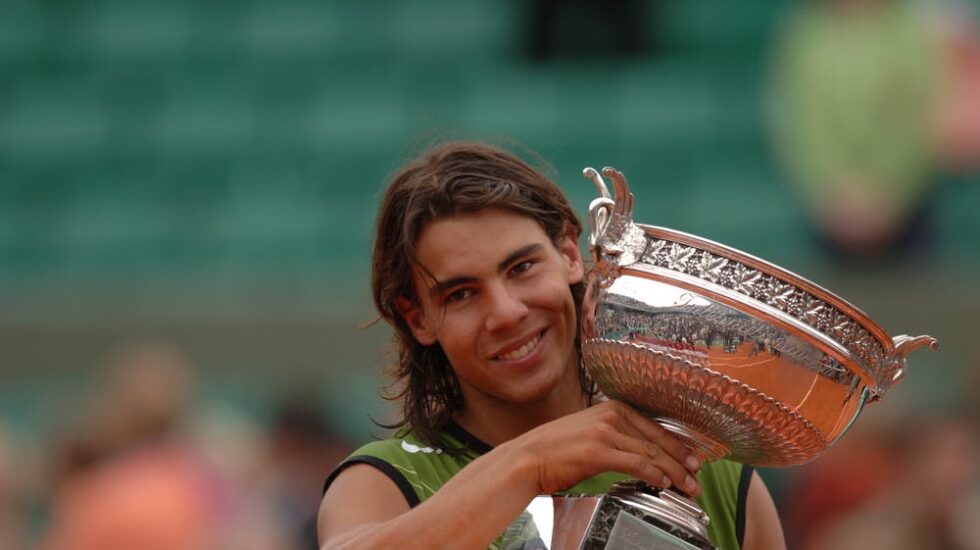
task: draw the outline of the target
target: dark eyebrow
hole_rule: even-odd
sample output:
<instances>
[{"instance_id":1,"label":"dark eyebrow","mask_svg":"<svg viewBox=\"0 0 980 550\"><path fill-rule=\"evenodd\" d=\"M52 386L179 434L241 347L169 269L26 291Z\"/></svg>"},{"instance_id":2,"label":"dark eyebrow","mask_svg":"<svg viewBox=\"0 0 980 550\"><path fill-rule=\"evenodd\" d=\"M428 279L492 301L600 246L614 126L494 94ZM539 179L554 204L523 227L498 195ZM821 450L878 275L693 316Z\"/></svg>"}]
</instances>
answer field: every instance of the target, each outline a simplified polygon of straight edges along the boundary
<instances>
[{"instance_id":1,"label":"dark eyebrow","mask_svg":"<svg viewBox=\"0 0 980 550\"><path fill-rule=\"evenodd\" d=\"M520 248L507 255L497 266L498 273L505 271L516 261L521 258L538 252L544 248L542 244L538 243L533 243ZM441 296L448 289L456 286L474 282L477 278L470 276L461 276L452 278L442 281L437 281L429 290L431 296Z\"/></svg>"}]
</instances>

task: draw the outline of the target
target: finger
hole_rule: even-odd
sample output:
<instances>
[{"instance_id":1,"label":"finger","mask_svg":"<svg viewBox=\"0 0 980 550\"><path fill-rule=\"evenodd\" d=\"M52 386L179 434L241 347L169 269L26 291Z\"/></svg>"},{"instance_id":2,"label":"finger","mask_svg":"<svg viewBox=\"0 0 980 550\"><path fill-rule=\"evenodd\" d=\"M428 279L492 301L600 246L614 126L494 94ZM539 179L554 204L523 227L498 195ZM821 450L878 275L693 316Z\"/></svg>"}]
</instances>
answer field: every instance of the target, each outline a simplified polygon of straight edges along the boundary
<instances>
[{"instance_id":1,"label":"finger","mask_svg":"<svg viewBox=\"0 0 980 550\"><path fill-rule=\"evenodd\" d=\"M692 473L697 473L703 464L696 454L676 436L655 421L629 406L624 406L624 416L643 437L657 445Z\"/></svg>"},{"instance_id":2,"label":"finger","mask_svg":"<svg viewBox=\"0 0 980 550\"><path fill-rule=\"evenodd\" d=\"M665 489L671 487L672 483L669 477L654 463L642 455L627 451L616 449L608 449L606 460L611 470L634 477L656 487Z\"/></svg>"},{"instance_id":3,"label":"finger","mask_svg":"<svg viewBox=\"0 0 980 550\"><path fill-rule=\"evenodd\" d=\"M642 461L645 465L636 465L635 468L645 469L647 465L655 468L665 477L664 481L651 483L657 486L666 488L672 485L692 495L700 494L700 485L693 475L682 465L655 443L643 438L637 431L635 435L621 432L617 432L612 438L614 446L617 450L630 454L637 460ZM630 472L622 472L634 475L637 475Z\"/></svg>"}]
</instances>

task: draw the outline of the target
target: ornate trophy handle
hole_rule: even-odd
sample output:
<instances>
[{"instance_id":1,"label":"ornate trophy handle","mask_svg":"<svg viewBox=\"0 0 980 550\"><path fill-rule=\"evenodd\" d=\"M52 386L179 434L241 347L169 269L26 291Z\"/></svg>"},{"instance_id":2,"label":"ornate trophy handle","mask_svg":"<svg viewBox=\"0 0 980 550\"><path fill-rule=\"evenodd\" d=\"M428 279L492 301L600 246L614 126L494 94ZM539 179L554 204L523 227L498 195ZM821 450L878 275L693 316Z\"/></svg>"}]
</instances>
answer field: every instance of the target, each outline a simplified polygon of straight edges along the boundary
<instances>
[{"instance_id":1,"label":"ornate trophy handle","mask_svg":"<svg viewBox=\"0 0 980 550\"><path fill-rule=\"evenodd\" d=\"M592 201L589 208L589 221L592 229L589 240L590 248L597 249L610 256L617 256L623 253L622 241L629 231L632 221L634 199L624 175L616 169L609 167L603 168L602 174L612 181L614 194L610 194L609 189L599 172L589 166L583 170L583 176L593 181L601 197Z\"/></svg>"},{"instance_id":2,"label":"ornate trophy handle","mask_svg":"<svg viewBox=\"0 0 980 550\"><path fill-rule=\"evenodd\" d=\"M918 336L898 335L893 338L895 349L895 356L903 358L913 351L923 346L928 346L930 350L935 351L939 350L939 344L937 340L931 336L925 335Z\"/></svg>"},{"instance_id":3,"label":"ornate trophy handle","mask_svg":"<svg viewBox=\"0 0 980 550\"><path fill-rule=\"evenodd\" d=\"M906 356L917 349L926 346L933 351L937 351L940 343L933 337L926 335L915 336L903 335L893 337L894 350L890 357L891 361L884 378L877 389L869 397L868 402L878 401L886 391L904 378L906 369Z\"/></svg>"},{"instance_id":4,"label":"ornate trophy handle","mask_svg":"<svg viewBox=\"0 0 980 550\"><path fill-rule=\"evenodd\" d=\"M906 356L920 347L927 346L931 350L936 352L939 348L939 342L934 338L927 335L914 336L904 335L899 335L892 338L895 346L894 355L895 363L897 367L891 378L891 386L903 378L905 374Z\"/></svg>"}]
</instances>

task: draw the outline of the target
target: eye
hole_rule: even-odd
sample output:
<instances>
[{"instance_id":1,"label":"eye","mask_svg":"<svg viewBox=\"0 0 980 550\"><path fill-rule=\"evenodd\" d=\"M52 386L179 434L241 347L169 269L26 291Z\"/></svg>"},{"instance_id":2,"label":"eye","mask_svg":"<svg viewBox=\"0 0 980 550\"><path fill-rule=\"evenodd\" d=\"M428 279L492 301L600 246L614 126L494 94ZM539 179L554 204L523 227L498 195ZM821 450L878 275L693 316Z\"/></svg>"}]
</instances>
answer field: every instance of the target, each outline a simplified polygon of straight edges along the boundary
<instances>
[{"instance_id":1,"label":"eye","mask_svg":"<svg viewBox=\"0 0 980 550\"><path fill-rule=\"evenodd\" d=\"M530 260L526 260L515 265L512 269L512 273L517 274L521 274L526 272L532 268L535 262Z\"/></svg>"},{"instance_id":2,"label":"eye","mask_svg":"<svg viewBox=\"0 0 980 550\"><path fill-rule=\"evenodd\" d=\"M468 288L463 288L457 289L451 292L447 293L445 299L446 303L454 303L462 301L472 296L473 294L473 290Z\"/></svg>"}]
</instances>

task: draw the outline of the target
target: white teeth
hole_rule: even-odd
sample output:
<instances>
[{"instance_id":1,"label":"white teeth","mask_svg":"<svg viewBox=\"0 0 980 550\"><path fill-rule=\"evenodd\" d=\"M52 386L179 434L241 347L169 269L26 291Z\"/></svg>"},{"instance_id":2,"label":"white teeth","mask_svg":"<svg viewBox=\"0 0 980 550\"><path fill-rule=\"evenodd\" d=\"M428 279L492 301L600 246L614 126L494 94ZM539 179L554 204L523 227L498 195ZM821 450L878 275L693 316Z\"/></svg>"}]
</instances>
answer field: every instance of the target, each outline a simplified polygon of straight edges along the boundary
<instances>
[{"instance_id":1,"label":"white teeth","mask_svg":"<svg viewBox=\"0 0 980 550\"><path fill-rule=\"evenodd\" d=\"M499 359L508 361L520 359L530 353L536 346L540 340L540 334L533 339L525 344L517 350L504 354L500 355Z\"/></svg>"}]
</instances>

